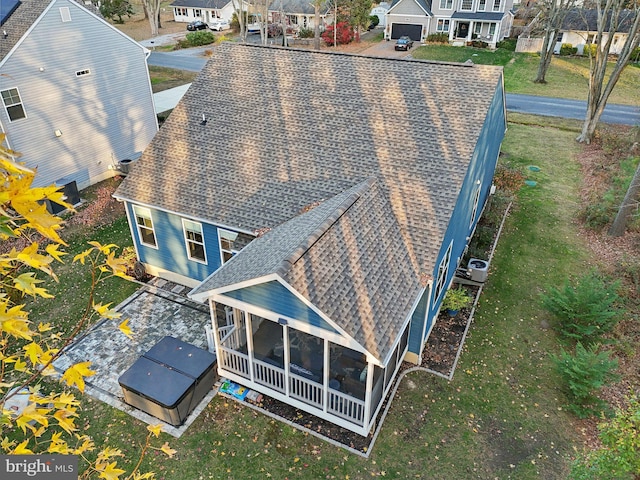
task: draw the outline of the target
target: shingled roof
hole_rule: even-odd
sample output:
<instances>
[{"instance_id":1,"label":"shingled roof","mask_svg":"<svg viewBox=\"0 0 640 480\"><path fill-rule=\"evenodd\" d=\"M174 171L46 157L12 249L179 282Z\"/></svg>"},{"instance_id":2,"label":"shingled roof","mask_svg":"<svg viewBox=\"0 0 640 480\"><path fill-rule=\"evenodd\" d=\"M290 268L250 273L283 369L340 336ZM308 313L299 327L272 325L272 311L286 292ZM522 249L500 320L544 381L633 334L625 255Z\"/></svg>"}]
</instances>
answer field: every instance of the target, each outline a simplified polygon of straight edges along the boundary
<instances>
[{"instance_id":1,"label":"shingled roof","mask_svg":"<svg viewBox=\"0 0 640 480\"><path fill-rule=\"evenodd\" d=\"M572 9L567 13L562 25L562 30L587 31L597 32L598 28L598 11L595 9ZM618 27L615 32L622 33L628 33L634 21L636 13L634 10L621 10L618 22ZM608 31L610 27L611 15L609 15L607 24L604 31Z\"/></svg>"},{"instance_id":2,"label":"shingled roof","mask_svg":"<svg viewBox=\"0 0 640 480\"><path fill-rule=\"evenodd\" d=\"M52 0L20 0L19 4L15 10L6 20L2 25L2 30L8 34L4 39L4 35L0 36L0 61L2 61L11 50L18 42L52 2ZM92 5L86 5L76 2L84 8L87 9L99 17L101 16L97 8Z\"/></svg>"},{"instance_id":3,"label":"shingled roof","mask_svg":"<svg viewBox=\"0 0 640 480\"><path fill-rule=\"evenodd\" d=\"M382 363L386 361L396 340L409 316L414 302L422 288L418 270L401 238L399 226L395 219L388 199L379 187L379 181L371 178L282 224L249 244L242 252L227 263L191 292L192 297L252 279L276 274L332 319L340 329L353 338Z\"/></svg>"},{"instance_id":4,"label":"shingled roof","mask_svg":"<svg viewBox=\"0 0 640 480\"><path fill-rule=\"evenodd\" d=\"M423 272L431 272L490 104L501 79L501 68L497 67L401 60L248 45L224 44L215 48L213 55L116 193L116 197L250 233L280 225L303 211L306 206L329 199L368 178L375 176L390 205L405 244Z\"/></svg>"}]
</instances>

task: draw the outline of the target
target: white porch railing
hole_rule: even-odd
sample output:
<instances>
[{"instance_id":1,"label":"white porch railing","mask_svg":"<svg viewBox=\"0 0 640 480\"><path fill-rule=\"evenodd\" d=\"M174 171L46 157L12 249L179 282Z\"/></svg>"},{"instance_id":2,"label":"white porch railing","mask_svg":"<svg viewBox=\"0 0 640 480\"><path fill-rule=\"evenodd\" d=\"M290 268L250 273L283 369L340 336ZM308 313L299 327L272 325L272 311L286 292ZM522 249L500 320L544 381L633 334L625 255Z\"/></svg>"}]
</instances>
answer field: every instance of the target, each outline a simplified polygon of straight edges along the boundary
<instances>
[{"instance_id":1,"label":"white porch railing","mask_svg":"<svg viewBox=\"0 0 640 480\"><path fill-rule=\"evenodd\" d=\"M360 425L364 425L364 418L365 402L348 395L333 390L329 390L329 401L327 407L327 411L330 413Z\"/></svg>"},{"instance_id":2,"label":"white porch railing","mask_svg":"<svg viewBox=\"0 0 640 480\"><path fill-rule=\"evenodd\" d=\"M254 378L257 384L258 383L285 394L285 378L284 371L281 367L274 366L258 360L254 360Z\"/></svg>"},{"instance_id":3,"label":"white porch railing","mask_svg":"<svg viewBox=\"0 0 640 480\"><path fill-rule=\"evenodd\" d=\"M309 404L317 408L322 409L323 407L323 385L300 377L294 374L290 374L290 396Z\"/></svg>"},{"instance_id":4,"label":"white porch railing","mask_svg":"<svg viewBox=\"0 0 640 480\"><path fill-rule=\"evenodd\" d=\"M220 354L217 360L220 366L224 369L242 376L246 378L250 378L249 365L249 359L247 355L221 346L220 350Z\"/></svg>"}]
</instances>

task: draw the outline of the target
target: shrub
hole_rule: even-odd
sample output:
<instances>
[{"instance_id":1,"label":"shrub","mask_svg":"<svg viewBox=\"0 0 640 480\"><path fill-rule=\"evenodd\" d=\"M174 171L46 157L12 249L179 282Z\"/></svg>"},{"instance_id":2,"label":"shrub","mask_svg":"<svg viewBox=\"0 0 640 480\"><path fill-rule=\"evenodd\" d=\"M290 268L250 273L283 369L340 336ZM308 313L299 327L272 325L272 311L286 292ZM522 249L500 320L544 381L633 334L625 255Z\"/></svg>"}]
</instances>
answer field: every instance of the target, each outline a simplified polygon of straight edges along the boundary
<instances>
[{"instance_id":1,"label":"shrub","mask_svg":"<svg viewBox=\"0 0 640 480\"><path fill-rule=\"evenodd\" d=\"M640 473L640 416L640 401L637 396L632 395L627 408L616 410L615 417L609 422L601 423L598 427L602 446L597 449L579 457L573 464L569 478L576 480L589 480L597 478L622 479L629 479Z\"/></svg>"},{"instance_id":2,"label":"shrub","mask_svg":"<svg viewBox=\"0 0 640 480\"><path fill-rule=\"evenodd\" d=\"M314 30L309 29L305 28L300 28L298 35L299 38L314 38L315 34Z\"/></svg>"},{"instance_id":3,"label":"shrub","mask_svg":"<svg viewBox=\"0 0 640 480\"><path fill-rule=\"evenodd\" d=\"M477 48L486 48L488 47L488 43L483 41L476 40L472 40L474 41L471 41L471 46Z\"/></svg>"},{"instance_id":4,"label":"shrub","mask_svg":"<svg viewBox=\"0 0 640 480\"><path fill-rule=\"evenodd\" d=\"M607 282L595 273L592 272L581 278L574 286L568 279L562 289L552 287L547 294L542 295L543 306L559 319L558 331L563 337L587 343L595 342L605 333L610 332L617 322L620 312L616 305L619 299L617 292L620 282Z\"/></svg>"},{"instance_id":5,"label":"shrub","mask_svg":"<svg viewBox=\"0 0 640 480\"><path fill-rule=\"evenodd\" d=\"M575 55L577 52L577 47L573 47L573 45L568 43L563 43L561 46L560 51L560 55L562 56Z\"/></svg>"},{"instance_id":6,"label":"shrub","mask_svg":"<svg viewBox=\"0 0 640 480\"><path fill-rule=\"evenodd\" d=\"M630 58L629 62L634 63L639 63L640 61L640 46L634 49L630 57Z\"/></svg>"},{"instance_id":7,"label":"shrub","mask_svg":"<svg viewBox=\"0 0 640 480\"><path fill-rule=\"evenodd\" d=\"M379 25L379 17L376 15L370 15L369 18L369 29L372 29Z\"/></svg>"},{"instance_id":8,"label":"shrub","mask_svg":"<svg viewBox=\"0 0 640 480\"><path fill-rule=\"evenodd\" d=\"M427 43L439 43L446 44L449 42L448 35L447 33L435 33L433 34L429 34L426 39Z\"/></svg>"},{"instance_id":9,"label":"shrub","mask_svg":"<svg viewBox=\"0 0 640 480\"><path fill-rule=\"evenodd\" d=\"M505 39L497 43L496 46L498 48L510 51L515 52L517 44L517 39L513 38L505 38Z\"/></svg>"},{"instance_id":10,"label":"shrub","mask_svg":"<svg viewBox=\"0 0 640 480\"><path fill-rule=\"evenodd\" d=\"M337 23L336 28L336 42L338 45L347 44L354 40L354 33L353 29L348 22L343 22ZM325 31L321 34L321 38L324 40L327 45L332 46L334 41L334 25L328 25Z\"/></svg>"},{"instance_id":11,"label":"shrub","mask_svg":"<svg viewBox=\"0 0 640 480\"><path fill-rule=\"evenodd\" d=\"M472 301L472 298L464 287L459 287L457 288L448 290L444 298L442 303L442 307L448 310L457 311L470 305Z\"/></svg>"},{"instance_id":12,"label":"shrub","mask_svg":"<svg viewBox=\"0 0 640 480\"><path fill-rule=\"evenodd\" d=\"M588 44L584 46L583 50L583 54L584 56L588 56L595 57L597 49L597 45L595 44Z\"/></svg>"},{"instance_id":13,"label":"shrub","mask_svg":"<svg viewBox=\"0 0 640 480\"><path fill-rule=\"evenodd\" d=\"M198 30L200 31L191 32L186 35L186 39L190 46L198 46L207 45L215 42L215 36L212 31L204 30Z\"/></svg>"},{"instance_id":14,"label":"shrub","mask_svg":"<svg viewBox=\"0 0 640 480\"><path fill-rule=\"evenodd\" d=\"M507 163L499 163L496 168L493 182L499 190L503 190L511 195L515 194L521 187L526 177L521 168Z\"/></svg>"},{"instance_id":15,"label":"shrub","mask_svg":"<svg viewBox=\"0 0 640 480\"><path fill-rule=\"evenodd\" d=\"M618 361L609 359L609 352L605 351L598 353L599 344L586 348L579 342L577 342L575 356L561 348L560 356L550 355L558 372L567 384L570 403L567 408L580 418L585 418L603 411L605 403L595 395L606 382L619 380L619 376L611 372L618 367Z\"/></svg>"}]
</instances>

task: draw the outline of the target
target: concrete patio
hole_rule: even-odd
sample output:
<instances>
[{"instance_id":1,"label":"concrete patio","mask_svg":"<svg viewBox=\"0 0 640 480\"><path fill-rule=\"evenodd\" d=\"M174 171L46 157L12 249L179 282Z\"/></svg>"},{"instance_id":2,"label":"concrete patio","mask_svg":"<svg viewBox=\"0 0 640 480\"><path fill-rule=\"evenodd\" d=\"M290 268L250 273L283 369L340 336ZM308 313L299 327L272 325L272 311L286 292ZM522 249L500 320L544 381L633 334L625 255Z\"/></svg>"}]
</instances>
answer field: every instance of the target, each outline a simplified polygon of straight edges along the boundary
<instances>
[{"instance_id":1,"label":"concrete patio","mask_svg":"<svg viewBox=\"0 0 640 480\"><path fill-rule=\"evenodd\" d=\"M171 284L158 278L143 287L115 308L122 313L122 317L114 320L102 319L72 343L54 364L55 369L61 374L72 365L79 362L91 361L91 370L97 371L95 375L85 379L86 384L85 393L127 413L148 424L163 423L164 431L176 437L182 435L217 392L214 388L195 409L181 427L174 427L124 403L122 392L118 379L138 358L164 337L169 335L201 348L207 349L205 326L210 324L210 315L208 306L190 301L185 296L189 289L180 285ZM126 317L133 332L132 338L128 338L117 327Z\"/></svg>"}]
</instances>

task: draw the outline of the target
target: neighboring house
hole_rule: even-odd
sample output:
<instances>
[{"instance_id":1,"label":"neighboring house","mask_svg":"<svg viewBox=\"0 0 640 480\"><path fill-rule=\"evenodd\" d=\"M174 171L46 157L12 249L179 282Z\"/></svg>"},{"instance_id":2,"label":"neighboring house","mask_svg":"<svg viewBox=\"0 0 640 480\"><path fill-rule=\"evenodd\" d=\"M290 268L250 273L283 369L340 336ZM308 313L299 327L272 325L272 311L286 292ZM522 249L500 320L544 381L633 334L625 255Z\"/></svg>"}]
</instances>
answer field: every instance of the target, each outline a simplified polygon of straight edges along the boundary
<instances>
[{"instance_id":1,"label":"neighboring house","mask_svg":"<svg viewBox=\"0 0 640 480\"><path fill-rule=\"evenodd\" d=\"M447 34L450 42L456 45L462 45L474 40L480 40L489 44L490 48L495 48L496 44L510 34L514 16L512 10L513 0L395 0L387 13L385 39L396 39L404 35L408 35L415 41L425 42L429 34L439 33Z\"/></svg>"},{"instance_id":2,"label":"neighboring house","mask_svg":"<svg viewBox=\"0 0 640 480\"><path fill-rule=\"evenodd\" d=\"M114 196L125 202L137 255L151 273L195 287L190 296L211 305L219 373L223 376L365 436L369 432L403 360L418 363L442 302L488 198L506 124L502 68L481 65L437 63L223 43L218 48Z\"/></svg>"},{"instance_id":3,"label":"neighboring house","mask_svg":"<svg viewBox=\"0 0 640 480\"><path fill-rule=\"evenodd\" d=\"M379 21L378 26L383 28L386 24L386 14L391 6L386 2L381 2L376 6L372 9L370 15L374 15L377 16Z\"/></svg>"},{"instance_id":4,"label":"neighboring house","mask_svg":"<svg viewBox=\"0 0 640 480\"><path fill-rule=\"evenodd\" d=\"M191 22L195 20L200 20L206 23L212 23L220 19L231 21L235 10L234 4L233 0L176 0L169 5L173 8L174 18L175 22ZM246 4L242 0L243 8L246 11Z\"/></svg>"},{"instance_id":5,"label":"neighboring house","mask_svg":"<svg viewBox=\"0 0 640 480\"><path fill-rule=\"evenodd\" d=\"M308 0L274 0L270 5L268 11L269 16L268 21L271 23L280 23L280 18L284 13L284 21L283 23L291 27L296 31L300 29L306 29L310 30L315 28L315 8L313 2ZM327 8L323 1L319 13L320 21L319 25L321 30L324 30L327 22L332 20L327 18Z\"/></svg>"},{"instance_id":6,"label":"neighboring house","mask_svg":"<svg viewBox=\"0 0 640 480\"><path fill-rule=\"evenodd\" d=\"M559 54L562 43L569 44L578 49L578 54L582 55L584 50L585 45L595 43L598 29L598 12L594 9L590 10L574 9L567 14L564 21L554 49L554 53ZM635 17L635 12L632 10L624 10L620 16L619 26L614 36L610 51L613 54L619 54L627 40L629 31ZM609 34L605 33L602 39L602 43L606 42ZM605 30L609 30L608 24Z\"/></svg>"},{"instance_id":7,"label":"neighboring house","mask_svg":"<svg viewBox=\"0 0 640 480\"><path fill-rule=\"evenodd\" d=\"M39 186L55 183L82 188L114 175L119 161L138 157L154 136L158 128L146 59L149 51L86 8L71 0L12 0L12 4L3 5L2 36L0 40L0 125L10 148L23 154L17 160L38 171L34 183Z\"/></svg>"}]
</instances>

